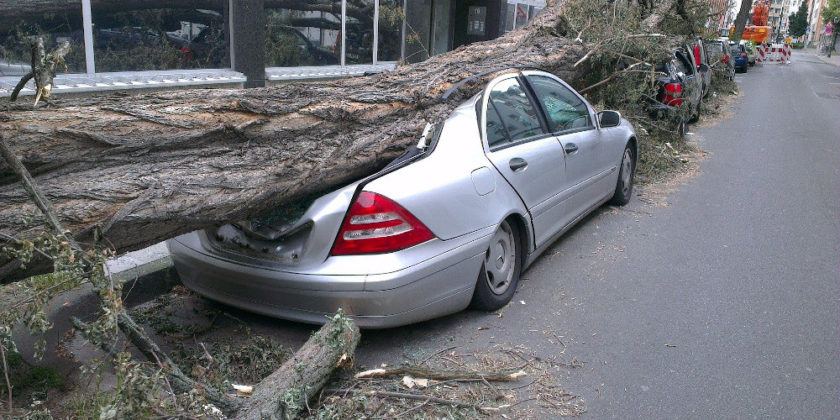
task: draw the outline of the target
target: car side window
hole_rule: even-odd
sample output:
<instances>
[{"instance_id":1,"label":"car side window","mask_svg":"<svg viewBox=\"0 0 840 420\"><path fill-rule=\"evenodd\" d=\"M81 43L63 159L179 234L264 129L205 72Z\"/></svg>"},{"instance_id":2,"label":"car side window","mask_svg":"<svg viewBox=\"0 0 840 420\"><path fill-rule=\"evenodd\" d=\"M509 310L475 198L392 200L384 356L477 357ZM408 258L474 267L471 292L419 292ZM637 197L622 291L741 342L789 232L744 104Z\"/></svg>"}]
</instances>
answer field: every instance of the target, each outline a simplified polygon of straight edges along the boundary
<instances>
[{"instance_id":1,"label":"car side window","mask_svg":"<svg viewBox=\"0 0 840 420\"><path fill-rule=\"evenodd\" d=\"M486 114L486 129L488 141L490 147L501 145L540 134L542 130L536 111L523 89L515 78L510 78L499 82L491 89Z\"/></svg>"},{"instance_id":2,"label":"car side window","mask_svg":"<svg viewBox=\"0 0 840 420\"><path fill-rule=\"evenodd\" d=\"M554 133L567 130L574 130L594 127L588 108L584 101L565 86L548 77L542 76L526 76L546 114L549 125L550 131Z\"/></svg>"},{"instance_id":3,"label":"car side window","mask_svg":"<svg viewBox=\"0 0 840 420\"><path fill-rule=\"evenodd\" d=\"M695 74L694 65L692 64L692 60L690 59L688 54L681 53L677 53L677 59L682 62L682 65L685 70L685 74L690 76Z\"/></svg>"}]
</instances>

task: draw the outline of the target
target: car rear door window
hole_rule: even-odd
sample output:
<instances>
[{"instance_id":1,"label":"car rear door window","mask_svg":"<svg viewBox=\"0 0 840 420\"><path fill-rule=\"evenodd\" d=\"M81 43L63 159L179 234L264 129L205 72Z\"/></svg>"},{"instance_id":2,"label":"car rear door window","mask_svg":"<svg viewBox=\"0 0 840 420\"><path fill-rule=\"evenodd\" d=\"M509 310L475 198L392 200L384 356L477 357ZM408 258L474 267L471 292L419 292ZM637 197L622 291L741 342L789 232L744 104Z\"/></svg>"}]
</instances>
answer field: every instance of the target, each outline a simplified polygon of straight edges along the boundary
<instances>
[{"instance_id":1,"label":"car rear door window","mask_svg":"<svg viewBox=\"0 0 840 420\"><path fill-rule=\"evenodd\" d=\"M550 130L553 133L571 130L594 128L592 120L587 106L582 99L569 89L557 81L545 76L527 76L528 81L531 85L539 102L545 111Z\"/></svg>"},{"instance_id":2,"label":"car rear door window","mask_svg":"<svg viewBox=\"0 0 840 420\"><path fill-rule=\"evenodd\" d=\"M538 135L543 132L535 108L515 77L500 81L491 89L486 113L487 136L488 144L491 148Z\"/></svg>"}]
</instances>

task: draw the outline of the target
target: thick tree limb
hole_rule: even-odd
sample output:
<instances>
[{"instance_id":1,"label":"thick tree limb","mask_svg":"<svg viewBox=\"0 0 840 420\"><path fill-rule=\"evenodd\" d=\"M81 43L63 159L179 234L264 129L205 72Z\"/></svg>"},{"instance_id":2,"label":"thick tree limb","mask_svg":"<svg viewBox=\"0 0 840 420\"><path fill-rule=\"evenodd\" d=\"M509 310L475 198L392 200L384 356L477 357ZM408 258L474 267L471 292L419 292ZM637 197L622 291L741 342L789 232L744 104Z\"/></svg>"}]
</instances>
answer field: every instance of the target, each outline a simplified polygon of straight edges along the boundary
<instances>
[{"instance_id":1,"label":"thick tree limb","mask_svg":"<svg viewBox=\"0 0 840 420\"><path fill-rule=\"evenodd\" d=\"M136 96L112 96L63 101L43 110L0 103L4 137L10 147L36 176L46 195L54 202L64 226L77 234L78 240L89 240L95 226L110 226L105 239L122 252L221 222L250 218L308 195L335 188L376 171L416 141L427 121L440 120L460 102L474 94L483 81L467 84L447 103L439 98L451 85L473 74L518 65L531 65L545 68L574 83L581 71L572 67L586 47L559 36L554 29L561 21L559 2L555 2L525 27L492 41L469 45L420 63L375 76L309 84L292 84L252 90L191 90L148 93ZM19 223L18 217L34 209L6 165L0 164L0 229L15 236L26 236L36 229ZM145 193L149 199L130 203Z\"/></svg>"},{"instance_id":2,"label":"thick tree limb","mask_svg":"<svg viewBox=\"0 0 840 420\"><path fill-rule=\"evenodd\" d=\"M360 337L359 329L350 320L339 313L314 334L295 354L295 355L278 369L259 383L248 402L248 406L238 414L237 419L248 420L295 418L298 413L306 408L306 404L325 384L333 371L339 364L343 356L352 357Z\"/></svg>"}]
</instances>

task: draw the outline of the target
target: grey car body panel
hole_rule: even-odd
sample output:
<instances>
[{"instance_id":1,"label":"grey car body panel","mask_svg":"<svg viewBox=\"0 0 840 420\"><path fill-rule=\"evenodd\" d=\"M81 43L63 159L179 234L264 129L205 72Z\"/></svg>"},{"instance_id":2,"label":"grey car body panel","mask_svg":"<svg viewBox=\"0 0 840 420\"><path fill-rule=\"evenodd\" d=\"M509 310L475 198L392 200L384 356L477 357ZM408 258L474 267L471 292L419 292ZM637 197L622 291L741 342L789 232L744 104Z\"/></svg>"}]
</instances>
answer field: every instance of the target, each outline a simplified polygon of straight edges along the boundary
<instances>
[{"instance_id":1,"label":"grey car body panel","mask_svg":"<svg viewBox=\"0 0 840 420\"><path fill-rule=\"evenodd\" d=\"M458 107L444 123L436 148L429 156L399 170L373 180L364 186L365 190L381 194L395 201L416 216L440 239L447 240L488 227L495 227L511 212L526 213L524 206L516 193L492 167L491 162L484 155L475 118L474 99ZM478 188L487 189L491 184L494 191L483 195L479 194ZM472 178L476 171L487 175L479 175L478 183ZM481 209L481 211L464 211L468 209Z\"/></svg>"},{"instance_id":2,"label":"grey car body panel","mask_svg":"<svg viewBox=\"0 0 840 420\"><path fill-rule=\"evenodd\" d=\"M190 233L168 241L175 265L185 285L210 298L261 314L319 324L341 307L364 328L381 328L416 322L461 310L469 305L490 239L502 221L515 216L523 232L524 260L526 267L559 236L613 195L624 147L635 136L631 125L623 119L618 127L600 128L594 109L585 100L595 128L574 132L549 133L509 149L514 156L531 149L525 171L505 174L503 169L513 155L490 152L483 132L484 118L477 121L477 109L486 105L488 88L502 78L533 74L549 76L568 87L562 80L542 72L524 72L493 79L485 91L455 109L444 122L434 148L409 162L317 198L291 230L310 229L295 263L218 247L212 230ZM382 254L331 256L331 246L352 202L360 190L381 194L399 204L429 228L436 238L406 249ZM536 182L539 198L523 200ZM574 141L579 149L567 155L563 146ZM539 153L542 147L551 148L552 153ZM532 175L518 180L513 175Z\"/></svg>"}]
</instances>

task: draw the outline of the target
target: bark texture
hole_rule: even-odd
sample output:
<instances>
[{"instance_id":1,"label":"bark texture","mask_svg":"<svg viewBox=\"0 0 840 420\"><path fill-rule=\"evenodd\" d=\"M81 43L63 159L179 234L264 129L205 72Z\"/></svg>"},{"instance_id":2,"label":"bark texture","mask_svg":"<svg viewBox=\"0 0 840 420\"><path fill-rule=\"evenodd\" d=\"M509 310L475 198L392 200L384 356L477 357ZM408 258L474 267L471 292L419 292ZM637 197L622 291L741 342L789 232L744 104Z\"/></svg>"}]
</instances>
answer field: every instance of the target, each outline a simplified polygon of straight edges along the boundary
<instances>
[{"instance_id":1,"label":"bark texture","mask_svg":"<svg viewBox=\"0 0 840 420\"><path fill-rule=\"evenodd\" d=\"M740 8L737 15L734 23L734 27L733 40L740 40L742 36L746 26L752 4L752 0L741 0Z\"/></svg>"},{"instance_id":2,"label":"bark texture","mask_svg":"<svg viewBox=\"0 0 840 420\"><path fill-rule=\"evenodd\" d=\"M219 222L249 218L307 195L328 190L374 172L415 142L427 121L439 121L464 99L476 93L486 79L464 85L446 102L440 97L449 87L465 78L486 71L514 66L536 66L554 72L573 84L582 70L572 66L586 52L585 46L566 39L562 5L552 1L542 14L525 27L489 42L472 44L422 62L377 75L337 81L288 85L250 90L191 90L148 93L136 96L114 95L81 99L55 99L50 106L33 109L30 105L0 104L0 136L21 159L56 208L64 226L86 242L97 227L118 251L134 249ZM14 236L30 236L40 225L26 223L21 217L36 210L8 165L0 162L0 231Z\"/></svg>"},{"instance_id":3,"label":"bark texture","mask_svg":"<svg viewBox=\"0 0 840 420\"><path fill-rule=\"evenodd\" d=\"M279 419L296 418L298 413L307 407L307 403L326 383L333 371L341 364L350 361L360 338L359 329L347 318L339 314L335 316L311 337L295 354L292 358L258 384L246 407L237 414L236 418L244 420Z\"/></svg>"}]
</instances>

